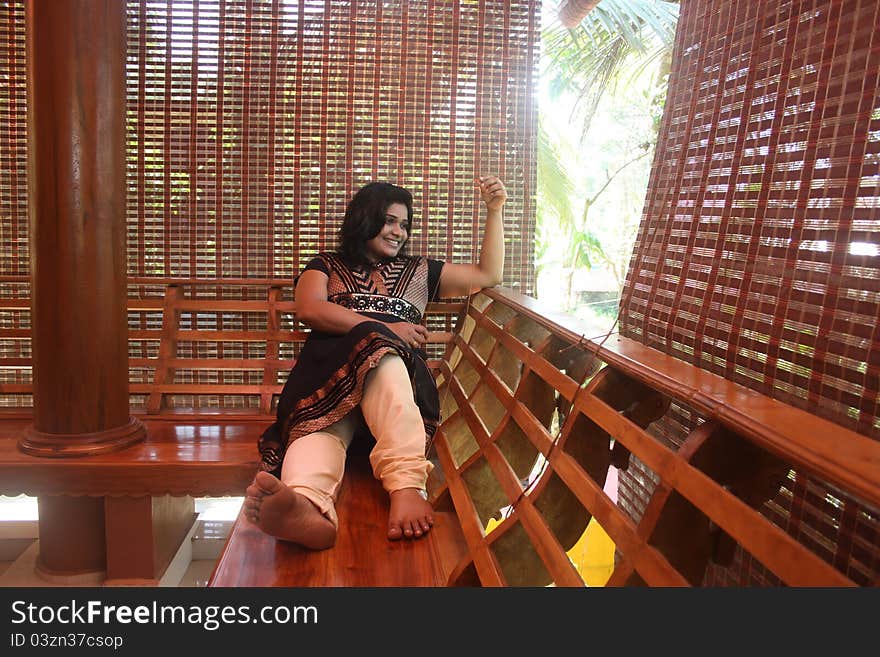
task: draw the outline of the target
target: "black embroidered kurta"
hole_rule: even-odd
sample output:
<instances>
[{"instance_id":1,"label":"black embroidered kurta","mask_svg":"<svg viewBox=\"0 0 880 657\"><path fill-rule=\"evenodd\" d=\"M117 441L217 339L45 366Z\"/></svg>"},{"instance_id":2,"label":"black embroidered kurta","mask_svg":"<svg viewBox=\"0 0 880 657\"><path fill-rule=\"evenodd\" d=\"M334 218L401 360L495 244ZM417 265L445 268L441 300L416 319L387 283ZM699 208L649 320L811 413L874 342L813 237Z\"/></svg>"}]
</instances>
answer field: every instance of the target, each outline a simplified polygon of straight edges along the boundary
<instances>
[{"instance_id":1,"label":"black embroidered kurta","mask_svg":"<svg viewBox=\"0 0 880 657\"><path fill-rule=\"evenodd\" d=\"M427 303L436 299L443 262L422 257L400 256L369 267L351 268L338 253L325 252L315 257L305 268L323 271L328 277L328 300L364 315L364 321L342 336L312 330L286 382L279 400L276 420L261 436L258 447L262 458L260 468L278 476L288 444L299 437L324 429L344 417L360 404L366 375L386 353L395 352L403 359L413 384L414 396L424 421L427 453L439 421L439 399L434 379L425 362L425 353L406 344L382 322L421 322Z\"/></svg>"}]
</instances>

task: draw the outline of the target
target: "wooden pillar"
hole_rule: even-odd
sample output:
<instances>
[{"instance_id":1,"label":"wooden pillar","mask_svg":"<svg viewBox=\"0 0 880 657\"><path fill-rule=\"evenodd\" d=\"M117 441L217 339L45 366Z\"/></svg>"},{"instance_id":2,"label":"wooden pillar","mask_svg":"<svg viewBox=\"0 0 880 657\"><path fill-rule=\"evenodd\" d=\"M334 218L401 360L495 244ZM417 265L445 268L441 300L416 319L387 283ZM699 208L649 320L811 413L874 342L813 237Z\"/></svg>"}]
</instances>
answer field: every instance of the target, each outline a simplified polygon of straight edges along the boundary
<instances>
[{"instance_id":1,"label":"wooden pillar","mask_svg":"<svg viewBox=\"0 0 880 657\"><path fill-rule=\"evenodd\" d=\"M127 341L125 121L126 7L120 0L28 0L27 9L28 123L28 165L34 397L34 422L18 442L22 451L44 457L86 456L119 449L145 438L144 427L129 414ZM96 545L104 545L103 498L40 498L41 566L51 573L103 570L106 559ZM63 515L65 528L54 520Z\"/></svg>"}]
</instances>

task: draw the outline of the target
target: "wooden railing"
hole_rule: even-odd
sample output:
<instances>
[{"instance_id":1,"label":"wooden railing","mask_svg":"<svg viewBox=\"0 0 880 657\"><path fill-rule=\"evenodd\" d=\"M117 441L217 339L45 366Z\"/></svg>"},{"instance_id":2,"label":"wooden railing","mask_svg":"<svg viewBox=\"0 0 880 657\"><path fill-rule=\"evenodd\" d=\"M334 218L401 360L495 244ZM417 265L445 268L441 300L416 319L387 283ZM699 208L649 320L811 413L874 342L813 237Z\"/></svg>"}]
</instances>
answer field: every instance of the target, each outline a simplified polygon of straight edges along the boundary
<instances>
[{"instance_id":1,"label":"wooden railing","mask_svg":"<svg viewBox=\"0 0 880 657\"><path fill-rule=\"evenodd\" d=\"M309 329L296 321L291 281L272 279L178 279L157 281L149 278L131 278L129 287L145 295L129 299L129 390L133 411L149 415L184 414L208 410L230 414L269 416ZM10 316L0 327L0 339L19 344L15 355L0 353L0 373L22 372L21 381L10 382L8 376L0 382L0 398L7 408L26 408L32 395L29 314L30 298L0 300L0 312ZM445 344L451 339L451 328L463 304L454 302L430 303L425 318L431 331L429 341L430 366L436 369ZM13 320L12 313L25 314L25 319Z\"/></svg>"},{"instance_id":2,"label":"wooden railing","mask_svg":"<svg viewBox=\"0 0 880 657\"><path fill-rule=\"evenodd\" d=\"M444 418L434 446L443 477L433 480L432 496L439 509L451 504L461 522L470 553L455 569L450 584L583 586L583 575L567 553L594 519L610 537L617 551L608 585L704 585L711 570L733 564L741 568L766 569L768 582L804 586L839 586L876 583L880 497L880 443L732 383L618 335L591 342L575 320L562 316L551 317L534 300L496 289L474 296L438 376ZM842 519L834 532L826 518L805 518L802 484L806 477L813 489L823 490ZM688 409L698 419L677 445L652 430L652 424L661 422L672 406ZM607 492L607 478L614 471L621 483Z\"/></svg>"}]
</instances>

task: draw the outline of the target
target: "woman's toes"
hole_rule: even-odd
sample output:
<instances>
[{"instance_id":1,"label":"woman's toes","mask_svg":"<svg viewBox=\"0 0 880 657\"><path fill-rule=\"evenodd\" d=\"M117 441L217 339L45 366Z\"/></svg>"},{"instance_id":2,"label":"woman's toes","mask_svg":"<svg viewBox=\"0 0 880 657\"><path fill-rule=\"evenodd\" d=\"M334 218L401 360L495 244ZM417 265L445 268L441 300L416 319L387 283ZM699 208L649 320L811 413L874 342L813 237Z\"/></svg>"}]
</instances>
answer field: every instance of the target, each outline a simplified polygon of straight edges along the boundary
<instances>
[{"instance_id":1,"label":"woman's toes","mask_svg":"<svg viewBox=\"0 0 880 657\"><path fill-rule=\"evenodd\" d=\"M261 471L256 474L253 484L259 491L262 495L268 495L275 494L284 487L280 480L267 472Z\"/></svg>"}]
</instances>

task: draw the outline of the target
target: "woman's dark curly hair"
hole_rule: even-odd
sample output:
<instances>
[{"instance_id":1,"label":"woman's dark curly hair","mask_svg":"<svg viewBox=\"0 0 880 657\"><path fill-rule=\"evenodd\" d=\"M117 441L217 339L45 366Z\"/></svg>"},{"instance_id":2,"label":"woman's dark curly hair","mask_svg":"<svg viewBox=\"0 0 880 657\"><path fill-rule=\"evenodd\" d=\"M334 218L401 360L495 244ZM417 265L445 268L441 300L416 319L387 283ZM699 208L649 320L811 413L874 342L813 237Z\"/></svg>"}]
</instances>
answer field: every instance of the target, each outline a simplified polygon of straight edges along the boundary
<instances>
[{"instance_id":1,"label":"woman's dark curly hair","mask_svg":"<svg viewBox=\"0 0 880 657\"><path fill-rule=\"evenodd\" d=\"M347 262L353 265L364 265L369 263L366 250L366 242L377 236L386 222L386 211L393 203L401 203L406 206L410 229L408 233L407 242L412 229L413 215L413 199L411 193L404 188L385 182L371 182L359 189L349 201L339 233L339 251ZM405 254L406 241L398 253Z\"/></svg>"}]
</instances>

